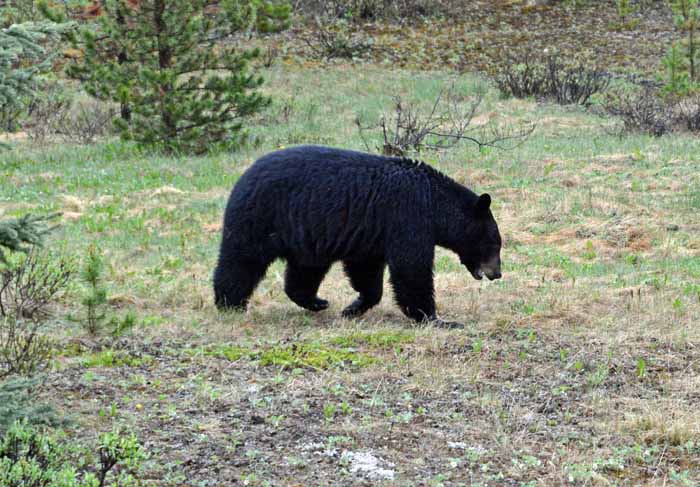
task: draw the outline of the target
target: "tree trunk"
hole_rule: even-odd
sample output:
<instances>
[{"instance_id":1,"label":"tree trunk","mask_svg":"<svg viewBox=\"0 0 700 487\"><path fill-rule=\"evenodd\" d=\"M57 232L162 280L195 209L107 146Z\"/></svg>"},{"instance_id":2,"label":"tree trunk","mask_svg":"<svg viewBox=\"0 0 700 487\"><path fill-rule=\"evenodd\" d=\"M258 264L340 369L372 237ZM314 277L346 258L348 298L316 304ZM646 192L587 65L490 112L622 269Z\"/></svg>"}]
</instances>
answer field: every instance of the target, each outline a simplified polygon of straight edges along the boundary
<instances>
[{"instance_id":1,"label":"tree trunk","mask_svg":"<svg viewBox=\"0 0 700 487\"><path fill-rule=\"evenodd\" d=\"M689 47L688 45L689 53L690 82L694 82L696 78L695 73L695 54L696 48L694 38L694 25L691 25L689 32Z\"/></svg>"},{"instance_id":2,"label":"tree trunk","mask_svg":"<svg viewBox=\"0 0 700 487\"><path fill-rule=\"evenodd\" d=\"M165 0L156 0L154 3L154 23L156 30L158 49L158 57L160 72L170 69L172 62L172 51L168 43L168 36L167 27L164 20L165 6ZM167 79L164 84L160 86L161 114L162 121L166 128L166 130L170 137L176 137L176 124L165 102L173 88L171 80Z\"/></svg>"},{"instance_id":3,"label":"tree trunk","mask_svg":"<svg viewBox=\"0 0 700 487\"><path fill-rule=\"evenodd\" d=\"M123 102L120 106L120 115L123 120L128 123L131 119L131 109L127 102ZM125 26L126 22L123 12L120 7L118 8L116 17L116 21L121 27ZM119 65L124 65L128 60L126 50L121 50L118 54L117 60Z\"/></svg>"}]
</instances>

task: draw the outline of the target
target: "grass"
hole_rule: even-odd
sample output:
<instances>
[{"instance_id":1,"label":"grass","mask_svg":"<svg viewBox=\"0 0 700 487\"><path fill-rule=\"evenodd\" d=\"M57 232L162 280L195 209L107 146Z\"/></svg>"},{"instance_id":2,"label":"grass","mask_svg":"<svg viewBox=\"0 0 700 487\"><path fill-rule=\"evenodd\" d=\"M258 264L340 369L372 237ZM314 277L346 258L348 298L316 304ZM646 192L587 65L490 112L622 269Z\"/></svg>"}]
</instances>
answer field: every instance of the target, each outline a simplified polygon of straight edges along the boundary
<instances>
[{"instance_id":1,"label":"grass","mask_svg":"<svg viewBox=\"0 0 700 487\"><path fill-rule=\"evenodd\" d=\"M699 141L691 136L613 138L602 127L605 121L581 111L519 100L503 100L489 90L482 110L501 121L532 120L539 126L530 141L512 151L479 150L467 144L443 154L424 153L421 158L478 192L490 192L504 241L504 279L494 282L475 282L448 251L438 249L435 270L436 296L441 316L466 323L464 331L412 327L392 302L388 281L383 302L359 321L340 319L340 310L356 297L337 265L331 270L319 293L332 303L328 311L312 315L294 306L283 293L284 264L273 264L245 314L219 314L213 306L210 279L217 254L221 218L230 187L257 156L278 147L308 142L363 149L353 122L357 115L376 121L396 93L425 106L450 82L467 94L481 83L474 78L435 72L420 73L341 65L324 69L272 68L265 89L276 97L273 106L256 120L251 132L261 145L236 154L178 158L149 154L115 141L88 147L19 144L0 158L0 212L9 217L27 212L63 211L65 217L50 245L79 260L92 243L103 253L111 313L136 315L134 328L111 347L81 343L84 331L63 317L79 316L79 288L70 292L57 315L67 324L51 328L63 347L43 394L77 420L76 434L110 429L112 419L130 425L153 452L144 474L153 485L205 485L219 478L256 485L324 484L349 485L368 474L353 471L342 451L371 452L396 476L385 485L696 485L700 480L700 426L697 420L700 322Z\"/></svg>"},{"instance_id":2,"label":"grass","mask_svg":"<svg viewBox=\"0 0 700 487\"><path fill-rule=\"evenodd\" d=\"M236 345L229 345L217 346L210 350L205 350L203 355L224 358L229 361L235 362L244 358L255 361L263 366L274 366L284 369L290 369L307 368L319 370L334 367L343 367L348 366L361 367L369 365L376 361L373 357L342 348L325 347L318 343L296 343L290 346L276 346L258 349L241 347Z\"/></svg>"}]
</instances>

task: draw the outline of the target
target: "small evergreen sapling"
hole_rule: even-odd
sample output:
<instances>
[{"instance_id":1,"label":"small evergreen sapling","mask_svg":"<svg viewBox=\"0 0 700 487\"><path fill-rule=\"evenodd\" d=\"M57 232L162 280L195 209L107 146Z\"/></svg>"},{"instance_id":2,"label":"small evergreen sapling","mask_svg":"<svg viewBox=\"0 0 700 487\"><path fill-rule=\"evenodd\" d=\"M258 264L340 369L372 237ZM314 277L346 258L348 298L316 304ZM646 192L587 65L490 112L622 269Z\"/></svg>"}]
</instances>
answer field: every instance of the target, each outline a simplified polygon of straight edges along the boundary
<instances>
[{"instance_id":1,"label":"small evergreen sapling","mask_svg":"<svg viewBox=\"0 0 700 487\"><path fill-rule=\"evenodd\" d=\"M34 390L39 383L39 378L27 378L15 377L0 383L0 434L6 431L17 421L24 421L33 425L41 425L56 426L61 423L53 408L47 404L39 403L35 397Z\"/></svg>"},{"instance_id":2,"label":"small evergreen sapling","mask_svg":"<svg viewBox=\"0 0 700 487\"><path fill-rule=\"evenodd\" d=\"M687 35L683 42L686 49L685 54L690 82L693 83L697 81L698 75L696 67L698 47L698 41L697 37L700 30L700 0L671 0L671 5L674 15L674 22L679 30Z\"/></svg>"},{"instance_id":3,"label":"small evergreen sapling","mask_svg":"<svg viewBox=\"0 0 700 487\"><path fill-rule=\"evenodd\" d=\"M668 50L666 55L662 59L662 63L666 71L666 83L663 87L663 93L670 96L679 95L683 96L687 94L691 87L691 80L689 75L687 58L684 56L678 43L674 42Z\"/></svg>"},{"instance_id":4,"label":"small evergreen sapling","mask_svg":"<svg viewBox=\"0 0 700 487\"><path fill-rule=\"evenodd\" d=\"M106 315L104 308L107 302L107 291L103 284L103 274L104 264L101 255L94 245L91 245L88 250L87 260L82 271L82 277L87 286L87 291L82 302L86 309L85 326L86 330L92 335L96 335L100 332L105 320Z\"/></svg>"}]
</instances>

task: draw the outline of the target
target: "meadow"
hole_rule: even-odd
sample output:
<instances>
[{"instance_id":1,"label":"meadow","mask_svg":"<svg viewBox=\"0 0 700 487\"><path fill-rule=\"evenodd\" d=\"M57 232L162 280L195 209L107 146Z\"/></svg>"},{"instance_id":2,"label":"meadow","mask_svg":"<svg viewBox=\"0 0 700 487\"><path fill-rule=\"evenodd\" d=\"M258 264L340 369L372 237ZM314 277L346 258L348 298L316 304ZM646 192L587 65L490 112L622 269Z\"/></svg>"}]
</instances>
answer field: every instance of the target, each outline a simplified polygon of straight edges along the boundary
<instances>
[{"instance_id":1,"label":"meadow","mask_svg":"<svg viewBox=\"0 0 700 487\"><path fill-rule=\"evenodd\" d=\"M56 310L50 333L59 345L40 396L71 418L70 435L87 438L118 423L134 431L150 455L142 475L149 485L608 485L691 486L700 484L700 176L700 141L691 135L612 135L609 120L580 109L501 97L477 77L437 71L418 72L340 63L322 68L280 64L266 70L264 89L275 101L251 123L251 137L259 143L237 153L178 158L144 151L115 139L88 146L20 141L0 155L0 212L5 217L60 211L63 219L46 244L51 250L81 262L91 245L104 256L110 314L134 313L136 326L117 340L90 338L79 325L81 285L74 283ZM471 189L492 194L494 214L504 238L502 280L475 282L453 254L439 249L435 263L436 297L440 316L466 324L463 331L414 326L394 306L388 281L382 303L358 320L340 319L340 310L356 297L339 266L333 266L318 295L332 302L329 309L316 315L296 307L283 292L284 262L275 263L255 293L247 313L218 313L213 304L211 282L226 198L237 178L257 157L276 148L309 143L365 150L354 119L374 121L391 110L395 94L428 109L439 92L452 84L466 103L481 88L487 93L473 124L535 122L533 136L512 150L480 149L466 141L448 152L424 152L418 157ZM380 144L379 133L364 134L372 151Z\"/></svg>"}]
</instances>

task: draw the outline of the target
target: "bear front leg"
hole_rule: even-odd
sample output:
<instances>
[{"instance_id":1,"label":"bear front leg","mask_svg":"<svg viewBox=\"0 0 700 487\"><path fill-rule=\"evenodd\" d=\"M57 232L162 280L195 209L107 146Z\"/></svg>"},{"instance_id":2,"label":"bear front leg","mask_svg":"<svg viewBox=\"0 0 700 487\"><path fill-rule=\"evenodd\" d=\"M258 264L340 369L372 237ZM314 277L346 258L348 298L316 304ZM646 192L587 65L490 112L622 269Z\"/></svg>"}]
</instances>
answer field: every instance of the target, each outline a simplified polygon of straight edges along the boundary
<instances>
[{"instance_id":1,"label":"bear front leg","mask_svg":"<svg viewBox=\"0 0 700 487\"><path fill-rule=\"evenodd\" d=\"M316 296L322 281L329 269L329 265L316 267L306 266L301 266L288 260L285 277L285 292L292 301L301 307L315 312L327 309L329 302Z\"/></svg>"},{"instance_id":2,"label":"bear front leg","mask_svg":"<svg viewBox=\"0 0 700 487\"><path fill-rule=\"evenodd\" d=\"M361 315L381 301L383 290L383 276L385 264L382 260L376 261L362 261L358 262L344 261L344 269L346 274L350 280L353 289L359 293L359 297L342 311L342 316L347 318Z\"/></svg>"},{"instance_id":3,"label":"bear front leg","mask_svg":"<svg viewBox=\"0 0 700 487\"><path fill-rule=\"evenodd\" d=\"M419 323L437 320L434 297L432 265L414 265L406 266L389 263L391 282L394 290L396 302L405 315Z\"/></svg>"},{"instance_id":4,"label":"bear front leg","mask_svg":"<svg viewBox=\"0 0 700 487\"><path fill-rule=\"evenodd\" d=\"M242 259L233 257L231 252L222 255L216 268L213 279L215 295L215 303L218 309L235 309L241 311L245 310L250 297L260 281L264 276L269 265L269 262Z\"/></svg>"}]
</instances>

